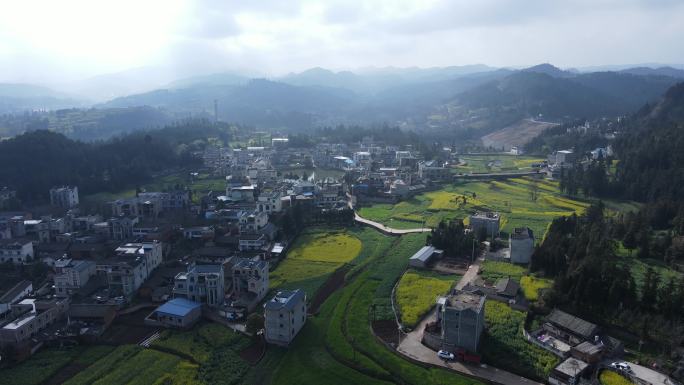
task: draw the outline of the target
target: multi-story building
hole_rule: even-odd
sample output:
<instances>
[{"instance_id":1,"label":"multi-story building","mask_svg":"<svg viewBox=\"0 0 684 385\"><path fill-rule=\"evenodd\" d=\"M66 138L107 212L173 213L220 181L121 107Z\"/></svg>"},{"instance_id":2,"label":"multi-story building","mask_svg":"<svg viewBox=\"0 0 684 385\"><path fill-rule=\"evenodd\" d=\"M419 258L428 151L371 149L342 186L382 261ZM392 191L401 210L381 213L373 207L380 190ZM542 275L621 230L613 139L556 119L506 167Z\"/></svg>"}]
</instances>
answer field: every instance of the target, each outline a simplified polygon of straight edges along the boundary
<instances>
[{"instance_id":1,"label":"multi-story building","mask_svg":"<svg viewBox=\"0 0 684 385\"><path fill-rule=\"evenodd\" d=\"M80 260L62 259L55 262L55 274L54 279L56 295L62 297L69 296L72 292L77 290L86 285L90 278L96 274L96 266L95 262L86 260Z\"/></svg>"},{"instance_id":2,"label":"multi-story building","mask_svg":"<svg viewBox=\"0 0 684 385\"><path fill-rule=\"evenodd\" d=\"M441 165L434 161L425 161L418 163L418 175L420 179L427 179L435 181L441 181L448 180L451 176L451 170Z\"/></svg>"},{"instance_id":3,"label":"multi-story building","mask_svg":"<svg viewBox=\"0 0 684 385\"><path fill-rule=\"evenodd\" d=\"M121 241L133 238L134 234L134 230L135 226L139 223L139 218L136 216L129 216L120 216L111 218L107 220L109 237L112 239Z\"/></svg>"},{"instance_id":4,"label":"multi-story building","mask_svg":"<svg viewBox=\"0 0 684 385\"><path fill-rule=\"evenodd\" d=\"M239 226L241 232L252 233L256 232L264 228L268 223L268 215L266 212L256 211L255 212L248 214L243 215L239 220Z\"/></svg>"},{"instance_id":5,"label":"multi-story building","mask_svg":"<svg viewBox=\"0 0 684 385\"><path fill-rule=\"evenodd\" d=\"M51 204L55 206L68 209L76 206L79 204L79 200L78 187L74 186L63 186L59 187L54 187L49 190Z\"/></svg>"},{"instance_id":6,"label":"multi-story building","mask_svg":"<svg viewBox=\"0 0 684 385\"><path fill-rule=\"evenodd\" d=\"M473 352L477 351L479 345L481 334L484 328L485 296L460 291L453 294L438 299L438 306L437 313L438 321L441 325L441 336L444 346L449 347L451 351L460 348Z\"/></svg>"},{"instance_id":7,"label":"multi-story building","mask_svg":"<svg viewBox=\"0 0 684 385\"><path fill-rule=\"evenodd\" d=\"M268 291L269 285L269 275L268 262L261 260L254 260L246 258L240 258L233 266L232 272L233 276L233 291L238 303L251 309L264 298Z\"/></svg>"},{"instance_id":8,"label":"multi-story building","mask_svg":"<svg viewBox=\"0 0 684 385\"><path fill-rule=\"evenodd\" d=\"M265 330L265 338L267 342L274 344L286 346L291 342L304 325L306 321L307 310L306 299L306 294L302 289L297 289L292 291L278 291L276 295L270 300L264 304Z\"/></svg>"},{"instance_id":9,"label":"multi-story building","mask_svg":"<svg viewBox=\"0 0 684 385\"><path fill-rule=\"evenodd\" d=\"M34 251L33 244L30 240L14 239L2 239L0 242L0 263L10 262L16 264L22 264L31 261L34 257Z\"/></svg>"},{"instance_id":10,"label":"multi-story building","mask_svg":"<svg viewBox=\"0 0 684 385\"><path fill-rule=\"evenodd\" d=\"M39 332L51 325L62 317L69 308L69 299L65 298L45 300L27 298L16 304L11 305L11 312L10 316L13 320L4 324L0 330L0 346L13 346L17 347L23 344L29 344L31 339L37 336Z\"/></svg>"},{"instance_id":11,"label":"multi-story building","mask_svg":"<svg viewBox=\"0 0 684 385\"><path fill-rule=\"evenodd\" d=\"M469 216L469 224L471 229L475 232L476 236L480 234L480 232L485 231L486 235L492 238L499 235L500 227L500 217L499 213L495 212L478 212Z\"/></svg>"},{"instance_id":12,"label":"multi-story building","mask_svg":"<svg viewBox=\"0 0 684 385\"><path fill-rule=\"evenodd\" d=\"M97 270L106 274L109 290L112 295L120 295L131 297L147 279L153 270L161 264L162 260L162 243L155 241L154 242L134 243L128 243L115 249L116 256L110 259L97 262Z\"/></svg>"},{"instance_id":13,"label":"multi-story building","mask_svg":"<svg viewBox=\"0 0 684 385\"><path fill-rule=\"evenodd\" d=\"M245 233L240 235L238 245L240 251L255 251L262 250L266 246L268 242L268 238L265 234L261 233Z\"/></svg>"},{"instance_id":14,"label":"multi-story building","mask_svg":"<svg viewBox=\"0 0 684 385\"><path fill-rule=\"evenodd\" d=\"M140 192L137 197L143 201L151 200L155 200L161 203L161 210L174 210L183 209L189 206L191 201L190 196L190 190L172 190L174 191L158 192Z\"/></svg>"},{"instance_id":15,"label":"multi-story building","mask_svg":"<svg viewBox=\"0 0 684 385\"><path fill-rule=\"evenodd\" d=\"M182 233L183 231L183 237L187 239L213 239L215 232L214 228L211 226L198 226L194 227L183 228Z\"/></svg>"},{"instance_id":16,"label":"multi-story building","mask_svg":"<svg viewBox=\"0 0 684 385\"><path fill-rule=\"evenodd\" d=\"M198 265L194 264L189 267L187 272L180 273L175 276L173 293L175 297L187 298L195 302L204 303L212 307L219 306L223 304L225 297L225 286L223 265L219 264L204 264Z\"/></svg>"},{"instance_id":17,"label":"multi-story building","mask_svg":"<svg viewBox=\"0 0 684 385\"><path fill-rule=\"evenodd\" d=\"M534 244L535 242L532 230L526 227L515 228L509 237L510 253L510 257L511 263L522 264L527 264L531 261L531 256L534 250Z\"/></svg>"},{"instance_id":18,"label":"multi-story building","mask_svg":"<svg viewBox=\"0 0 684 385\"><path fill-rule=\"evenodd\" d=\"M281 202L282 194L278 191L269 191L267 192L263 192L259 195L257 203L257 211L262 212L269 213L267 214L282 212L282 200Z\"/></svg>"}]
</instances>

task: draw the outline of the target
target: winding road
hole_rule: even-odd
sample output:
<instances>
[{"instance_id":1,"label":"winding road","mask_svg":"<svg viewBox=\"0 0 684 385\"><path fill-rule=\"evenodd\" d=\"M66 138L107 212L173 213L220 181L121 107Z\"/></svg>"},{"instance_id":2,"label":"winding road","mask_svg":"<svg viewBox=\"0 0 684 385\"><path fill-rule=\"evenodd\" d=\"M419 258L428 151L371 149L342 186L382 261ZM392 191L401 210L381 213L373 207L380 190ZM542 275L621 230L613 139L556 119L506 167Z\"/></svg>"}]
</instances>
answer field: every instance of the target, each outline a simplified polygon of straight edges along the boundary
<instances>
[{"instance_id":1,"label":"winding road","mask_svg":"<svg viewBox=\"0 0 684 385\"><path fill-rule=\"evenodd\" d=\"M388 235L400 235L414 233L421 233L430 232L432 228L420 227L422 228L404 229L397 229L386 226L384 224L377 222L361 217L358 213L354 208L351 199L348 203L349 208L354 211L355 218L354 218L356 222L365 225L372 227Z\"/></svg>"}]
</instances>

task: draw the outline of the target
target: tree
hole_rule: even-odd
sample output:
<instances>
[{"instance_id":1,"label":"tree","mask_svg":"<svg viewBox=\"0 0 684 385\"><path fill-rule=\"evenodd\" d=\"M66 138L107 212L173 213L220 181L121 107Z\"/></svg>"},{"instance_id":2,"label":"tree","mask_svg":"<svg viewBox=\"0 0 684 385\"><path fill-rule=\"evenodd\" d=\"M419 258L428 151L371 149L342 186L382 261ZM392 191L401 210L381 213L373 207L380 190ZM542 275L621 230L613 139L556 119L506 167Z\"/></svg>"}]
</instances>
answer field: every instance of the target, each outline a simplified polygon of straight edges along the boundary
<instances>
[{"instance_id":1,"label":"tree","mask_svg":"<svg viewBox=\"0 0 684 385\"><path fill-rule=\"evenodd\" d=\"M252 313L247 317L246 324L246 331L251 334L254 335L260 330L264 328L264 322L265 324L264 316L259 313Z\"/></svg>"},{"instance_id":2,"label":"tree","mask_svg":"<svg viewBox=\"0 0 684 385\"><path fill-rule=\"evenodd\" d=\"M660 280L660 276L653 268L649 266L644 274L644 277L642 286L641 305L644 310L651 311L655 309L657 304L659 287Z\"/></svg>"}]
</instances>

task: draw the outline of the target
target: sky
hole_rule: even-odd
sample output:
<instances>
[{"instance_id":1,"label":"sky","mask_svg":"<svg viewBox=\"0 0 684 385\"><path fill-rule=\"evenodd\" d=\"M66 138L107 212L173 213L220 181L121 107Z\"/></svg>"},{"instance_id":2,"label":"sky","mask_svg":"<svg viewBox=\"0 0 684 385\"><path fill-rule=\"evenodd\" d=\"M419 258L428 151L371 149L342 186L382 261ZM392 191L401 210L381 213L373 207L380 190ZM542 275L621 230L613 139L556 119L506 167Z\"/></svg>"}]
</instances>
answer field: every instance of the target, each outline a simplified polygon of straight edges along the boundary
<instances>
[{"instance_id":1,"label":"sky","mask_svg":"<svg viewBox=\"0 0 684 385\"><path fill-rule=\"evenodd\" d=\"M480 63L500 67L516 67L548 62L564 68L614 64L650 63L684 63L684 0L377 0L363 1L341 0L58 0L0 0L0 81L50 83L75 81L98 75L145 67L178 77L223 71L236 71L253 75L274 76L318 66L337 70L370 67L448 66Z\"/></svg>"}]
</instances>

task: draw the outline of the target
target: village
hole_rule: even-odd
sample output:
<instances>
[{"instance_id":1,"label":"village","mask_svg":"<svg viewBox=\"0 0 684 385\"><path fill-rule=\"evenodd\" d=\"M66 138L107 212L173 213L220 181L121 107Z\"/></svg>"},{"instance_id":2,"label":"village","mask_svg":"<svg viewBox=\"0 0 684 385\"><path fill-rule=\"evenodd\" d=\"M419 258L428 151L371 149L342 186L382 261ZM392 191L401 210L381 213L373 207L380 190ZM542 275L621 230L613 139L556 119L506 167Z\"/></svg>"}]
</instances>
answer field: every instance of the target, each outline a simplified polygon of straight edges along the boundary
<instances>
[{"instance_id":1,"label":"village","mask_svg":"<svg viewBox=\"0 0 684 385\"><path fill-rule=\"evenodd\" d=\"M514 183L534 203L542 194L549 194L551 182L581 159L602 159L613 154L610 146L583 155L559 148L545 159L527 158L515 147L509 153L459 154L446 146L429 162L412 146L390 146L369 136L355 145L319 143L310 149L291 146L287 137L272 137L268 146L225 147L208 145L200 154L204 168L184 171L181 183L154 191L140 188L128 195L94 205L84 205L77 186L56 186L49 191L50 204L33 209L9 210L16 194L9 188L0 189L0 260L5 266L45 266L46 271L36 275L11 275L0 301L0 345L5 356L21 362L48 347L123 342L148 347L161 337L163 330L191 330L199 323L212 322L259 340L256 362L270 345L286 347L293 343L327 297L338 288L333 279L342 265L335 265L315 288L292 285L280 270L308 226L340 228L366 227L392 238L408 234L423 237L419 248L401 262L408 272L447 275L446 289L422 307L412 327L397 321L400 332L378 337L408 360L444 368L494 384L536 383L522 376L495 368L498 363L483 360L481 336L490 326L485 319L485 303L492 301L525 315L544 286L529 292L519 274L486 276L490 267L508 265L526 270L549 222L529 222L475 203L485 198L473 191L448 190L455 183ZM548 353L554 365L543 380L554 385L588 383L603 371L612 371L641 384L665 384L654 370L624 362L625 345L596 325L556 308L530 330L523 329L518 338ZM466 224L457 236L469 240L468 251L457 255L423 239L454 219ZM396 216L396 207L426 194L446 194L450 194L447 211L422 208ZM570 201L556 204L571 213L587 207ZM389 300L398 321L401 305L393 290ZM211 178L211 189L195 189L192 185ZM388 206L393 217L380 212ZM355 254L342 267L348 269Z\"/></svg>"}]
</instances>

